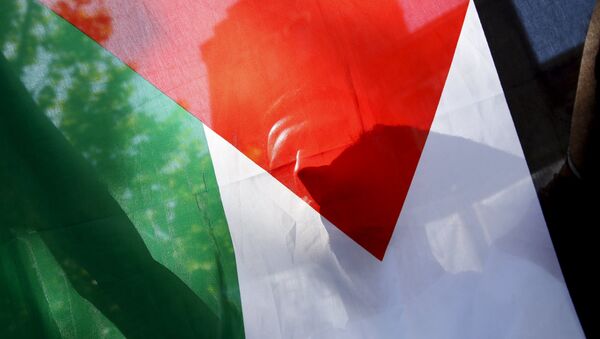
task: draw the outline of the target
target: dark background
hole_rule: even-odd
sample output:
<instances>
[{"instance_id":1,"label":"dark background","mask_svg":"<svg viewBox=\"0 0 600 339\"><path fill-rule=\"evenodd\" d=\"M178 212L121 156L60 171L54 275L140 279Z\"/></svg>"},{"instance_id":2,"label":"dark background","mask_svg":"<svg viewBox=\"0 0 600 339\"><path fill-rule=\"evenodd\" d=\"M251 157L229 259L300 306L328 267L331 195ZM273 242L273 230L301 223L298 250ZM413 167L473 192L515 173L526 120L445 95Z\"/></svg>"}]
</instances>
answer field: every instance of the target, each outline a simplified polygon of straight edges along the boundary
<instances>
[{"instance_id":1,"label":"dark background","mask_svg":"<svg viewBox=\"0 0 600 339\"><path fill-rule=\"evenodd\" d=\"M538 192L551 179L553 175L563 164L567 150L571 118L583 46L595 0L474 0L489 45L524 152Z\"/></svg>"},{"instance_id":2,"label":"dark background","mask_svg":"<svg viewBox=\"0 0 600 339\"><path fill-rule=\"evenodd\" d=\"M597 293L597 281L591 270L580 268L595 267L594 261L596 244L591 230L596 218L594 202L596 194L580 181L559 184L562 180L554 180L552 194L548 189L542 190L564 163L568 146L572 113L583 47L595 0L475 0L482 24L534 182L541 200L550 234L570 293L587 338L598 338L597 321L593 295Z\"/></svg>"}]
</instances>

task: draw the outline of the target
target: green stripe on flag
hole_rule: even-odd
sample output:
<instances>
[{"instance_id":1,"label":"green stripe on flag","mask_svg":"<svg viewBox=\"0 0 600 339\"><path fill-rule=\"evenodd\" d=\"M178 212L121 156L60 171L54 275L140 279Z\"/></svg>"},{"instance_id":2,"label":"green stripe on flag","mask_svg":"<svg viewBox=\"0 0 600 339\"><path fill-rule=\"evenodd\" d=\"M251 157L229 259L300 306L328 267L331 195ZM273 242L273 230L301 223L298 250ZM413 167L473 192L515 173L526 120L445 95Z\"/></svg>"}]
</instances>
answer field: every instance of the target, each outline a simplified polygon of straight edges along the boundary
<instances>
[{"instance_id":1,"label":"green stripe on flag","mask_svg":"<svg viewBox=\"0 0 600 339\"><path fill-rule=\"evenodd\" d=\"M243 337L241 307L233 249L201 123L78 30L33 0L24 1L8 0L0 3L0 88L3 104L0 125L0 337L63 337L78 338L101 337Z\"/></svg>"}]
</instances>

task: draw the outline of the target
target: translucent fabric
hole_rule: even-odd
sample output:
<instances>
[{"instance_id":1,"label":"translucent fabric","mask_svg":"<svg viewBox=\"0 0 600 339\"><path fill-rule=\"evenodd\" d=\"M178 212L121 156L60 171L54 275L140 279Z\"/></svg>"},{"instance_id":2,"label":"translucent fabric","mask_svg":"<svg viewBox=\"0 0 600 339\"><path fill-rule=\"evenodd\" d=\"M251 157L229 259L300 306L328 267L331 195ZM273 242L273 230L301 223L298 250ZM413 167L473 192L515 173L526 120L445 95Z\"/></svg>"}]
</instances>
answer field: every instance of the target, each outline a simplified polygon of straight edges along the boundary
<instances>
[{"instance_id":1,"label":"translucent fabric","mask_svg":"<svg viewBox=\"0 0 600 339\"><path fill-rule=\"evenodd\" d=\"M10 1L0 2L0 92L3 106L0 117L0 338L65 338L234 337L243 337L239 293L233 249L201 123L74 27L35 1Z\"/></svg>"},{"instance_id":2,"label":"translucent fabric","mask_svg":"<svg viewBox=\"0 0 600 339\"><path fill-rule=\"evenodd\" d=\"M442 5L436 0L331 1L249 0L234 1L142 0L127 3L117 0L74 1L44 0L47 5L105 47L197 117L315 209L356 242L379 259L383 258L408 191L441 95L461 29L468 0L448 0Z\"/></svg>"}]
</instances>

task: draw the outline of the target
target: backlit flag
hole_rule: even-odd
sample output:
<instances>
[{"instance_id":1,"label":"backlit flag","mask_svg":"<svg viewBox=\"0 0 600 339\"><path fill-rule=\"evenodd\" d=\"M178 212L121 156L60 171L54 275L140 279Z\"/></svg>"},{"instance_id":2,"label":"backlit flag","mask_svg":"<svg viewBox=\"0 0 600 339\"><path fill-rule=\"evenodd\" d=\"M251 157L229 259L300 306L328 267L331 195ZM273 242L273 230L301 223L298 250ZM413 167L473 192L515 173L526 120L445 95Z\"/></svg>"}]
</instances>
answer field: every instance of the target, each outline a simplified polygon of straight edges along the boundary
<instances>
[{"instance_id":1,"label":"backlit flag","mask_svg":"<svg viewBox=\"0 0 600 339\"><path fill-rule=\"evenodd\" d=\"M0 167L3 181L1 246L2 330L8 336L76 337L373 338L577 338L583 335L556 260L530 176L475 9L468 0L297 1L293 0L134 0L5 0L1 6L2 90L9 109L2 116L0 147L5 164Z\"/></svg>"}]
</instances>

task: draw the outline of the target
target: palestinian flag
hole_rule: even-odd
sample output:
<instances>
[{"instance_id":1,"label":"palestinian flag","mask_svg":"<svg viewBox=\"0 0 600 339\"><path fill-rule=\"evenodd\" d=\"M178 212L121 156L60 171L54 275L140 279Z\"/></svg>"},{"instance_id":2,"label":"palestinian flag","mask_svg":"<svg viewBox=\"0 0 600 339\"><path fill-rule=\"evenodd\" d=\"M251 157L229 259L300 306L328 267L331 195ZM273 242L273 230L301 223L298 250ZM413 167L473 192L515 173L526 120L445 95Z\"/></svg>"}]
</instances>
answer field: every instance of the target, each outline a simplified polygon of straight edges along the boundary
<instances>
[{"instance_id":1,"label":"palestinian flag","mask_svg":"<svg viewBox=\"0 0 600 339\"><path fill-rule=\"evenodd\" d=\"M470 338L577 338L584 337L562 276L475 7L468 0L303 0L3 0L0 4L0 86L3 106L0 123L0 332L1 338Z\"/></svg>"}]
</instances>

